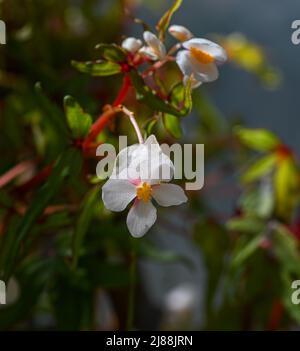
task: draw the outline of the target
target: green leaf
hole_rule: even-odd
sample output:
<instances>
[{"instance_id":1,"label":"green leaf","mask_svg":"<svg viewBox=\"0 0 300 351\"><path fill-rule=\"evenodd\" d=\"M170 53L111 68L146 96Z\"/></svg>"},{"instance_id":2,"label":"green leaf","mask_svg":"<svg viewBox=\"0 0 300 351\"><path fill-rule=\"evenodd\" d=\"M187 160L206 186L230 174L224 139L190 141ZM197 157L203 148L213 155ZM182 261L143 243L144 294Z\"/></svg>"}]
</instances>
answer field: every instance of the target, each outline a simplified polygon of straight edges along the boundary
<instances>
[{"instance_id":1,"label":"green leaf","mask_svg":"<svg viewBox=\"0 0 300 351\"><path fill-rule=\"evenodd\" d=\"M108 76L117 74L121 72L121 67L119 64L112 62L99 60L94 62L88 61L90 62L84 62L72 61L72 65L81 72L89 74L93 76Z\"/></svg>"},{"instance_id":2,"label":"green leaf","mask_svg":"<svg viewBox=\"0 0 300 351\"><path fill-rule=\"evenodd\" d=\"M240 218L234 218L228 221L226 227L230 230L239 232L244 233L250 233L257 234L263 231L265 227L265 223L261 220L256 218L250 217L242 217Z\"/></svg>"},{"instance_id":3,"label":"green leaf","mask_svg":"<svg viewBox=\"0 0 300 351\"><path fill-rule=\"evenodd\" d=\"M164 100L157 96L155 92L150 89L145 83L142 77L135 71L131 71L130 75L133 84L136 90L136 94L137 100L141 101L156 111L164 112L178 117L185 116L189 111L184 107L180 108L176 107L167 101ZM189 83L185 91L185 96L187 100L186 106L190 107L190 103L191 99L190 94L190 88Z\"/></svg>"},{"instance_id":4,"label":"green leaf","mask_svg":"<svg viewBox=\"0 0 300 351\"><path fill-rule=\"evenodd\" d=\"M189 79L185 85L181 82L177 83L173 88L170 94L170 101L171 105L181 112L181 116L184 116L190 113L192 108L192 90L191 79Z\"/></svg>"},{"instance_id":5,"label":"green leaf","mask_svg":"<svg viewBox=\"0 0 300 351\"><path fill-rule=\"evenodd\" d=\"M156 27L159 33L159 36L161 40L163 40L165 35L165 33L170 23L172 17L174 13L178 10L182 3L182 0L175 0L173 4L169 10L162 16L158 23Z\"/></svg>"},{"instance_id":6,"label":"green leaf","mask_svg":"<svg viewBox=\"0 0 300 351\"><path fill-rule=\"evenodd\" d=\"M295 163L292 158L287 158L282 160L281 160L275 173L274 180L275 191L276 197L276 211L279 216L284 219L289 219L292 214L294 209L296 205L299 200L299 173Z\"/></svg>"},{"instance_id":7,"label":"green leaf","mask_svg":"<svg viewBox=\"0 0 300 351\"><path fill-rule=\"evenodd\" d=\"M95 46L98 51L99 51L102 58L108 61L116 62L117 63L126 61L126 57L127 55L125 50L118 46L114 44L99 44Z\"/></svg>"},{"instance_id":8,"label":"green leaf","mask_svg":"<svg viewBox=\"0 0 300 351\"><path fill-rule=\"evenodd\" d=\"M138 101L142 101L150 107L157 111L167 112L170 113L174 113L174 110L171 105L160 98L146 85L143 79L136 71L132 71L130 74L132 82L136 90L136 97Z\"/></svg>"},{"instance_id":9,"label":"green leaf","mask_svg":"<svg viewBox=\"0 0 300 351\"><path fill-rule=\"evenodd\" d=\"M291 274L296 274L299 278L300 272L300 258L298 242L291 232L284 226L278 223L273 233L272 241L273 245L273 249L277 258L281 264L281 268L290 273Z\"/></svg>"},{"instance_id":10,"label":"green leaf","mask_svg":"<svg viewBox=\"0 0 300 351\"><path fill-rule=\"evenodd\" d=\"M293 304L291 298L294 291L291 286L293 281L299 278L300 274L300 261L299 246L297 241L291 232L287 228L280 224L277 224L275 229L273 233L273 250L276 256L280 263L280 274L282 286L281 291L282 299L285 307L289 313L291 317L299 323L300 321L300 306Z\"/></svg>"},{"instance_id":11,"label":"green leaf","mask_svg":"<svg viewBox=\"0 0 300 351\"><path fill-rule=\"evenodd\" d=\"M274 209L274 194L272 182L272 179L267 179L262 182L254 190L252 187L246 192L242 195L239 201L241 207L243 212L250 216L262 218L269 218L272 213Z\"/></svg>"},{"instance_id":12,"label":"green leaf","mask_svg":"<svg viewBox=\"0 0 300 351\"><path fill-rule=\"evenodd\" d=\"M153 117L155 118L152 118L146 121L146 122L143 126L143 128L148 136L149 135L150 135L154 127L157 123L158 122L157 118Z\"/></svg>"},{"instance_id":13,"label":"green leaf","mask_svg":"<svg viewBox=\"0 0 300 351\"><path fill-rule=\"evenodd\" d=\"M252 182L266 175L271 172L277 161L277 156L274 152L270 154L265 156L261 158L249 167L246 172L242 175L242 180L245 184L246 183Z\"/></svg>"},{"instance_id":14,"label":"green leaf","mask_svg":"<svg viewBox=\"0 0 300 351\"><path fill-rule=\"evenodd\" d=\"M62 110L61 110L45 96L42 87L40 83L36 83L35 85L35 89L36 95L37 100L36 100L40 107L45 113L45 119L47 119L51 124L51 125L55 131L59 134L61 142L62 141L66 140L69 135L67 125L66 125Z\"/></svg>"},{"instance_id":15,"label":"green leaf","mask_svg":"<svg viewBox=\"0 0 300 351\"><path fill-rule=\"evenodd\" d=\"M67 95L64 99L64 105L68 123L70 128L72 132L72 136L76 139L79 138L84 138L88 133L90 129L92 122L92 117L88 114L83 111L83 110L73 97Z\"/></svg>"},{"instance_id":16,"label":"green leaf","mask_svg":"<svg viewBox=\"0 0 300 351\"><path fill-rule=\"evenodd\" d=\"M164 125L166 129L173 137L178 138L178 139L182 137L182 129L181 127L179 118L173 115L169 114L165 114L164 113L163 118Z\"/></svg>"},{"instance_id":17,"label":"green leaf","mask_svg":"<svg viewBox=\"0 0 300 351\"><path fill-rule=\"evenodd\" d=\"M233 256L232 261L231 263L233 268L237 267L236 268L241 266L248 258L254 254L259 247L261 243L263 240L263 236L259 235L253 238L249 241L248 239L246 243L245 244L245 239L240 238L240 242Z\"/></svg>"},{"instance_id":18,"label":"green leaf","mask_svg":"<svg viewBox=\"0 0 300 351\"><path fill-rule=\"evenodd\" d=\"M280 140L271 132L267 130L263 129L250 129L239 127L235 128L235 133L242 143L248 147L255 150L260 151L272 151L281 144Z\"/></svg>"},{"instance_id":19,"label":"green leaf","mask_svg":"<svg viewBox=\"0 0 300 351\"><path fill-rule=\"evenodd\" d=\"M79 258L81 246L89 226L94 213L94 207L97 201L101 201L98 199L99 191L97 186L89 192L84 200L81 208L79 217L76 225L75 230L73 237L73 267L76 267Z\"/></svg>"},{"instance_id":20,"label":"green leaf","mask_svg":"<svg viewBox=\"0 0 300 351\"><path fill-rule=\"evenodd\" d=\"M8 278L12 272L16 258L21 247L21 243L26 240L32 227L36 222L38 218L52 199L58 192L63 182L68 175L72 175L73 176L79 172L81 165L79 162L81 162L81 157L80 152L76 149L68 149L63 153L54 166L52 171L48 179L43 186L39 189L30 206L21 220L18 226L8 234L13 240L7 240L5 246L1 247L0 262L1 272L5 272L4 277Z\"/></svg>"}]
</instances>

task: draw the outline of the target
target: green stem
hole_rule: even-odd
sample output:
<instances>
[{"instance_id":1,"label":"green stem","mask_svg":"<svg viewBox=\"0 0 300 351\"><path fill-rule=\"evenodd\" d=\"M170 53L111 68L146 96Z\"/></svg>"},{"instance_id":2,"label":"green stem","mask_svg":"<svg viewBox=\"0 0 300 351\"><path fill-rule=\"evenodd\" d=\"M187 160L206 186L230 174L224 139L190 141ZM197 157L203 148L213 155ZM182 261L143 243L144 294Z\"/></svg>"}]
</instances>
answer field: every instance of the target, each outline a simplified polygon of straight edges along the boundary
<instances>
[{"instance_id":1,"label":"green stem","mask_svg":"<svg viewBox=\"0 0 300 351\"><path fill-rule=\"evenodd\" d=\"M137 264L136 253L133 249L131 254L130 269L130 283L129 287L128 304L127 325L126 329L129 331L133 329L134 316L135 310L135 294L136 276Z\"/></svg>"}]
</instances>

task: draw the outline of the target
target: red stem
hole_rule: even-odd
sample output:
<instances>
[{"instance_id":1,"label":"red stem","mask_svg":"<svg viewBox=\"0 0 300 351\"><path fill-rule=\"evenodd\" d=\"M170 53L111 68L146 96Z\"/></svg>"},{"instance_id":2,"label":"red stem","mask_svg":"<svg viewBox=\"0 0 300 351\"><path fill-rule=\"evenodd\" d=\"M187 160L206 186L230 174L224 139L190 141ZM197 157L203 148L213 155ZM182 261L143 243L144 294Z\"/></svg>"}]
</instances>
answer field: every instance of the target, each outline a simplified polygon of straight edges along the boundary
<instances>
[{"instance_id":1,"label":"red stem","mask_svg":"<svg viewBox=\"0 0 300 351\"><path fill-rule=\"evenodd\" d=\"M123 83L121 88L117 96L112 105L112 108L106 109L99 117L94 123L92 126L89 134L82 144L84 150L87 150L90 146L91 144L97 136L104 128L108 122L116 113L120 111L119 107L118 106L122 104L126 97L131 86L131 80L129 75L125 74L123 78Z\"/></svg>"},{"instance_id":2,"label":"red stem","mask_svg":"<svg viewBox=\"0 0 300 351\"><path fill-rule=\"evenodd\" d=\"M280 327L280 323L282 319L284 312L284 307L281 301L275 299L273 302L271 312L268 323L266 329L270 331L275 331L279 329Z\"/></svg>"},{"instance_id":3,"label":"red stem","mask_svg":"<svg viewBox=\"0 0 300 351\"><path fill-rule=\"evenodd\" d=\"M127 74L125 74L123 78L123 83L121 88L118 94L118 95L114 101L112 105L112 106L116 107L122 104L126 97L129 89L131 85L131 80L129 75Z\"/></svg>"},{"instance_id":4,"label":"red stem","mask_svg":"<svg viewBox=\"0 0 300 351\"><path fill-rule=\"evenodd\" d=\"M168 62L176 60L172 57L166 57L164 60L160 61L157 62L150 67L145 70L142 74L143 79L144 78L151 74L155 71L159 69L165 64Z\"/></svg>"},{"instance_id":5,"label":"red stem","mask_svg":"<svg viewBox=\"0 0 300 351\"><path fill-rule=\"evenodd\" d=\"M109 107L108 109L104 111L101 115L95 122L92 126L88 135L82 144L83 150L87 150L93 142L94 140L97 136L104 128L108 122L117 112L121 111L119 108L115 107Z\"/></svg>"},{"instance_id":6,"label":"red stem","mask_svg":"<svg viewBox=\"0 0 300 351\"><path fill-rule=\"evenodd\" d=\"M41 184L44 180L48 178L48 177L52 171L52 165L49 165L45 167L38 173L32 178L30 180L16 188L15 191L19 193L23 193Z\"/></svg>"}]
</instances>

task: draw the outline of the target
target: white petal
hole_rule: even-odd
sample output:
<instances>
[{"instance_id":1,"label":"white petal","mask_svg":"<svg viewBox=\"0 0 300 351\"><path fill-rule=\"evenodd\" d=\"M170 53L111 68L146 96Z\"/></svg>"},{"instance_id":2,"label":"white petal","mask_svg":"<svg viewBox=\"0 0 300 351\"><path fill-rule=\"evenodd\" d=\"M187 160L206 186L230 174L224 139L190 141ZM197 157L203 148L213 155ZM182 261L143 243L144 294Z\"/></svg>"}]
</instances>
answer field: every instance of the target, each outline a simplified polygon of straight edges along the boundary
<instances>
[{"instance_id":1,"label":"white petal","mask_svg":"<svg viewBox=\"0 0 300 351\"><path fill-rule=\"evenodd\" d=\"M128 51L132 53L134 53L138 51L142 46L142 41L133 37L127 37L122 43L122 47Z\"/></svg>"},{"instance_id":2,"label":"white petal","mask_svg":"<svg viewBox=\"0 0 300 351\"><path fill-rule=\"evenodd\" d=\"M146 203L142 201L135 201L128 214L127 219L127 226L130 232L133 237L140 237L144 235L152 226L155 222L157 218L157 213L156 209L150 201Z\"/></svg>"},{"instance_id":3,"label":"white petal","mask_svg":"<svg viewBox=\"0 0 300 351\"><path fill-rule=\"evenodd\" d=\"M166 50L164 45L157 37L157 36L152 33L148 31L145 31L143 35L144 37L144 39L147 44L152 50L159 58L159 59L163 59L166 55Z\"/></svg>"},{"instance_id":4,"label":"white petal","mask_svg":"<svg viewBox=\"0 0 300 351\"><path fill-rule=\"evenodd\" d=\"M114 167L112 173L110 177L112 179L128 179L128 177L122 175L126 174L126 170L128 166L132 161L135 157L136 152L140 146L140 144L134 144L130 146L122 149L115 159Z\"/></svg>"},{"instance_id":5,"label":"white petal","mask_svg":"<svg viewBox=\"0 0 300 351\"><path fill-rule=\"evenodd\" d=\"M193 35L186 27L179 25L171 25L168 30L170 34L178 40L184 42L182 41L186 41L192 38L193 36Z\"/></svg>"},{"instance_id":6,"label":"white petal","mask_svg":"<svg viewBox=\"0 0 300 351\"><path fill-rule=\"evenodd\" d=\"M159 145L158 141L157 140L155 135L152 134L145 140L144 145L148 145L155 144Z\"/></svg>"},{"instance_id":7,"label":"white petal","mask_svg":"<svg viewBox=\"0 0 300 351\"><path fill-rule=\"evenodd\" d=\"M200 81L204 83L209 82L211 82L217 80L219 76L218 68L217 68L216 64L212 63L208 64L202 64L197 62L196 64L197 64L199 70L197 71L196 71L194 76L197 81Z\"/></svg>"},{"instance_id":8,"label":"white petal","mask_svg":"<svg viewBox=\"0 0 300 351\"><path fill-rule=\"evenodd\" d=\"M150 59L151 60L155 61L159 59L159 57L152 49L152 48L145 46L143 47L139 50L139 52L140 54Z\"/></svg>"},{"instance_id":9,"label":"white petal","mask_svg":"<svg viewBox=\"0 0 300 351\"><path fill-rule=\"evenodd\" d=\"M173 178L174 174L174 166L170 158L161 152L162 153L156 154L152 154L148 159L143 161L140 166L140 179L147 182L151 184L156 184L162 181L169 182Z\"/></svg>"},{"instance_id":10,"label":"white petal","mask_svg":"<svg viewBox=\"0 0 300 351\"><path fill-rule=\"evenodd\" d=\"M102 188L102 198L105 206L108 210L119 212L125 209L128 204L136 197L136 187L132 184L126 180L109 179Z\"/></svg>"},{"instance_id":11,"label":"white petal","mask_svg":"<svg viewBox=\"0 0 300 351\"><path fill-rule=\"evenodd\" d=\"M191 56L188 50L182 50L177 53L176 60L177 63L184 76L190 76L195 73L194 72L195 70L191 62Z\"/></svg>"},{"instance_id":12,"label":"white petal","mask_svg":"<svg viewBox=\"0 0 300 351\"><path fill-rule=\"evenodd\" d=\"M215 63L205 64L200 63L194 58L192 56L189 51L185 50L181 50L183 51L179 51L176 57L176 61L184 76L189 76L193 75L194 79L197 81L206 82L210 82L216 80L219 76L217 67Z\"/></svg>"},{"instance_id":13,"label":"white petal","mask_svg":"<svg viewBox=\"0 0 300 351\"><path fill-rule=\"evenodd\" d=\"M152 189L152 193L153 197L157 202L160 205L165 207L179 205L183 203L187 202L188 199L185 194L183 190L180 186L173 184L159 184L161 185L154 186Z\"/></svg>"},{"instance_id":14,"label":"white petal","mask_svg":"<svg viewBox=\"0 0 300 351\"><path fill-rule=\"evenodd\" d=\"M194 38L187 41L182 44L184 48L188 49L193 48L191 47L197 48L205 52L214 57L216 61L220 63L224 63L227 59L227 55L225 50L219 45L209 40L201 38Z\"/></svg>"},{"instance_id":15,"label":"white petal","mask_svg":"<svg viewBox=\"0 0 300 351\"><path fill-rule=\"evenodd\" d=\"M150 135L146 140L144 144L136 144L122 150L117 157L115 163L110 179L126 179L135 184L138 181L146 181L153 184L163 181L169 181L173 178L174 172L174 165L168 156L164 154L154 135Z\"/></svg>"},{"instance_id":16,"label":"white petal","mask_svg":"<svg viewBox=\"0 0 300 351\"><path fill-rule=\"evenodd\" d=\"M147 154L140 168L141 170L141 177L142 181L146 181L151 184L155 184L161 181L169 181L173 178L174 172L174 166L172 162L168 156L164 154L154 135L150 135L147 139L144 144L147 148Z\"/></svg>"}]
</instances>

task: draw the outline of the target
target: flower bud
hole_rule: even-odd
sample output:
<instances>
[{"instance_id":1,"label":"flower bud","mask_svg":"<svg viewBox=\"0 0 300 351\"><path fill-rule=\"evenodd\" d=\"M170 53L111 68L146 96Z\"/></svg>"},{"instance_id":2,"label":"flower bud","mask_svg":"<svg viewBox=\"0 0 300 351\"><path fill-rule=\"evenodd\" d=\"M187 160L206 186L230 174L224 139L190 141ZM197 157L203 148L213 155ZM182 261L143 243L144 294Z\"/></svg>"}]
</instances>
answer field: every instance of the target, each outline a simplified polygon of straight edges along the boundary
<instances>
[{"instance_id":1,"label":"flower bud","mask_svg":"<svg viewBox=\"0 0 300 351\"><path fill-rule=\"evenodd\" d=\"M168 30L171 35L181 42L186 41L192 38L193 38L193 34L185 27L180 25L171 25Z\"/></svg>"},{"instance_id":2,"label":"flower bud","mask_svg":"<svg viewBox=\"0 0 300 351\"><path fill-rule=\"evenodd\" d=\"M134 54L135 53L142 47L142 41L133 37L127 37L122 43L122 47L128 51Z\"/></svg>"}]
</instances>

